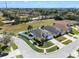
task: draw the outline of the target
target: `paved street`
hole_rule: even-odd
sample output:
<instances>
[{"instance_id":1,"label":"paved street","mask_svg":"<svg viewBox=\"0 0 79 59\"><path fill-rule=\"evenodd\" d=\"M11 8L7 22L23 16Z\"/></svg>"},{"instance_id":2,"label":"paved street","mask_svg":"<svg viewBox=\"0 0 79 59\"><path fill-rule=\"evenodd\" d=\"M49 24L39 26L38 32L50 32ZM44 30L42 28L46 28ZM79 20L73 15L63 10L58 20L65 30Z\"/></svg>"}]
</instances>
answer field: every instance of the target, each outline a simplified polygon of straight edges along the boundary
<instances>
[{"instance_id":1,"label":"paved street","mask_svg":"<svg viewBox=\"0 0 79 59\"><path fill-rule=\"evenodd\" d=\"M7 58L16 57L16 55L20 55L21 54L19 50L20 49L17 49L11 52L6 56L2 57L3 58Z\"/></svg>"},{"instance_id":2,"label":"paved street","mask_svg":"<svg viewBox=\"0 0 79 59\"><path fill-rule=\"evenodd\" d=\"M79 40L77 40L69 44L58 50L50 53L45 54L41 53L39 53L35 51L31 48L30 49L29 45L25 44L27 43L21 39L16 37L12 37L12 41L13 39L14 41L18 47L21 52L23 56L23 57L28 58L42 58L40 57L45 58L45 57L48 58L54 58L52 57L57 58L64 58L68 56L69 56L70 53L75 50L79 48Z\"/></svg>"}]
</instances>

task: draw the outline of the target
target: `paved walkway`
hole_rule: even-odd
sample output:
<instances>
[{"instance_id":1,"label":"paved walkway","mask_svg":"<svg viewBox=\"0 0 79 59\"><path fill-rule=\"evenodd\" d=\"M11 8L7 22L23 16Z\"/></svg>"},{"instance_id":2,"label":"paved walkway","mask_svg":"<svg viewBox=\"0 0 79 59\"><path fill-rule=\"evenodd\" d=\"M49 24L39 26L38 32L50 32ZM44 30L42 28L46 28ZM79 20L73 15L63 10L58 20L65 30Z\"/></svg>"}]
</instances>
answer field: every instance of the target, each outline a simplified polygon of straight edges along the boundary
<instances>
[{"instance_id":1,"label":"paved walkway","mask_svg":"<svg viewBox=\"0 0 79 59\"><path fill-rule=\"evenodd\" d=\"M57 45L52 45L52 46L45 48L43 48L36 46L37 48L45 50L44 51L44 53L47 53L46 49L49 49Z\"/></svg>"},{"instance_id":2,"label":"paved walkway","mask_svg":"<svg viewBox=\"0 0 79 59\"><path fill-rule=\"evenodd\" d=\"M73 34L73 37L77 37L79 40L79 35L75 34L74 36Z\"/></svg>"},{"instance_id":3,"label":"paved walkway","mask_svg":"<svg viewBox=\"0 0 79 59\"><path fill-rule=\"evenodd\" d=\"M70 35L63 35L63 37L67 37L66 38L73 41L78 40L74 38L69 36Z\"/></svg>"},{"instance_id":4,"label":"paved walkway","mask_svg":"<svg viewBox=\"0 0 79 59\"><path fill-rule=\"evenodd\" d=\"M51 46L46 48L42 48L37 46L36 47L40 49L48 49L53 47L57 45L53 45Z\"/></svg>"},{"instance_id":5,"label":"paved walkway","mask_svg":"<svg viewBox=\"0 0 79 59\"><path fill-rule=\"evenodd\" d=\"M69 39L66 39L62 41L60 42L64 42L68 40Z\"/></svg>"},{"instance_id":6,"label":"paved walkway","mask_svg":"<svg viewBox=\"0 0 79 59\"><path fill-rule=\"evenodd\" d=\"M64 47L65 45L55 39L51 39L53 40L49 40L60 48Z\"/></svg>"}]
</instances>

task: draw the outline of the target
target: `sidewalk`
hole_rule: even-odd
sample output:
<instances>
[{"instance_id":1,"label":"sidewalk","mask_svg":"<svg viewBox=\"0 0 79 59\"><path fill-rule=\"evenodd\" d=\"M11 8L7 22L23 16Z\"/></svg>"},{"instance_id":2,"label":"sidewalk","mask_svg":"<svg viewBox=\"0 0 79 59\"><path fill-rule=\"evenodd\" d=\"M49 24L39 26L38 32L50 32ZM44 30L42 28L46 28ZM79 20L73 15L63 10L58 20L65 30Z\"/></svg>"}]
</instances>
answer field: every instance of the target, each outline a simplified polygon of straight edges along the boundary
<instances>
[{"instance_id":1,"label":"sidewalk","mask_svg":"<svg viewBox=\"0 0 79 59\"><path fill-rule=\"evenodd\" d=\"M51 39L53 40L49 40L60 48L64 47L65 45L58 41L54 39Z\"/></svg>"},{"instance_id":2,"label":"sidewalk","mask_svg":"<svg viewBox=\"0 0 79 59\"><path fill-rule=\"evenodd\" d=\"M21 54L19 50L20 49L17 49L13 51L8 54L7 56L1 58L6 58L15 57L16 55L20 55Z\"/></svg>"},{"instance_id":3,"label":"sidewalk","mask_svg":"<svg viewBox=\"0 0 79 59\"><path fill-rule=\"evenodd\" d=\"M78 39L76 39L67 35L63 35L63 37L65 37L70 40L74 41Z\"/></svg>"}]
</instances>

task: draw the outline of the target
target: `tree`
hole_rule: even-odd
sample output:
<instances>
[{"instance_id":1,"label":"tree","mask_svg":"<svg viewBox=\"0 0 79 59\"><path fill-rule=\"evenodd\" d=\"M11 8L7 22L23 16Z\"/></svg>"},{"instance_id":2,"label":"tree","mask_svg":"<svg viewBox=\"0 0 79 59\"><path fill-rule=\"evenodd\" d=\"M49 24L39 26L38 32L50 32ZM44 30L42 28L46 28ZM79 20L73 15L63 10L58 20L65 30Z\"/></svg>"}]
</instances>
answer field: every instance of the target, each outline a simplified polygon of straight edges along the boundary
<instances>
[{"instance_id":1,"label":"tree","mask_svg":"<svg viewBox=\"0 0 79 59\"><path fill-rule=\"evenodd\" d=\"M55 16L54 19L57 20L63 20L63 17L59 16Z\"/></svg>"},{"instance_id":2,"label":"tree","mask_svg":"<svg viewBox=\"0 0 79 59\"><path fill-rule=\"evenodd\" d=\"M29 29L27 30L34 28L30 25L29 24L27 29Z\"/></svg>"},{"instance_id":3,"label":"tree","mask_svg":"<svg viewBox=\"0 0 79 59\"><path fill-rule=\"evenodd\" d=\"M8 46L9 43L11 46L12 41L11 38L12 36L8 33L4 32L3 35L3 40L0 42L4 44L4 46Z\"/></svg>"}]
</instances>

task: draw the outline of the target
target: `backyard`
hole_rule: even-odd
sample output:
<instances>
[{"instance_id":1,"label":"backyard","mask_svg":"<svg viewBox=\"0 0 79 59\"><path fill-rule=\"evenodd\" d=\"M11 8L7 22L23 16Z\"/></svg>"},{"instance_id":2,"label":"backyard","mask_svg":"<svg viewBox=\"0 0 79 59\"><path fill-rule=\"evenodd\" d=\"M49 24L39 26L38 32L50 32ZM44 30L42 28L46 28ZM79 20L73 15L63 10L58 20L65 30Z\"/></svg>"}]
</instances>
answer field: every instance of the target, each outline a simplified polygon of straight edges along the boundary
<instances>
[{"instance_id":1,"label":"backyard","mask_svg":"<svg viewBox=\"0 0 79 59\"><path fill-rule=\"evenodd\" d=\"M6 24L2 26L0 26L1 29L2 27L4 31L11 32L18 32L26 30L28 27L28 25L30 25L34 27L36 27L44 25L52 25L54 23L54 19L46 19L48 20L44 20L40 21L42 20L38 21L31 22L25 23L23 23L15 25Z\"/></svg>"}]
</instances>

